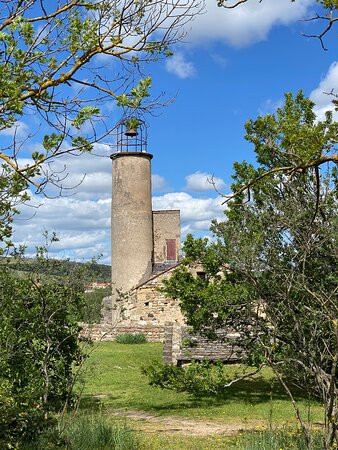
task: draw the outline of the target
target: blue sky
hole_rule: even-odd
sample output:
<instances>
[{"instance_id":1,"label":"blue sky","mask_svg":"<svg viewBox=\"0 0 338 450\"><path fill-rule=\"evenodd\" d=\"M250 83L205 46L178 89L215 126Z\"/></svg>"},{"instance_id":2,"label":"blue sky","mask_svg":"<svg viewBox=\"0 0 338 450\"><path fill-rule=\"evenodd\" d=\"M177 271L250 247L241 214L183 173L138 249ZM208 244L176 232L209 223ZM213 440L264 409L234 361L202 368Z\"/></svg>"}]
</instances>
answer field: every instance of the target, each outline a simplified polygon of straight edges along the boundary
<instances>
[{"instance_id":1,"label":"blue sky","mask_svg":"<svg viewBox=\"0 0 338 450\"><path fill-rule=\"evenodd\" d=\"M223 213L221 200L205 180L213 173L220 189L225 193L229 192L233 162L245 159L254 163L253 149L244 139L244 124L246 120L274 111L283 101L283 94L287 91L297 92L300 88L316 102L316 110L320 118L325 110L331 108L330 99L323 91L338 90L338 74L336 30L327 35L325 41L328 51L323 51L318 40L303 37L301 33L312 33L318 26L299 21L313 14L315 3L310 0L299 0L295 3L285 0L266 0L260 4L254 0L233 11L217 8L215 1L207 0L206 12L191 24L184 43L174 47L174 57L145 67L145 72L153 78L152 93L156 95L164 90L166 99L176 97L174 102L160 111L158 117L149 117L149 151L154 155L152 169L153 175L154 209L180 208L182 216L182 238L189 232L203 236L207 236L210 220L214 218L222 219ZM54 249L54 256L83 260L103 254L102 262L110 263L110 236L111 162L108 157L102 158L86 155L75 160L66 158L71 181L79 181L84 173L87 177L72 197L47 200L34 199L40 206L31 220L21 220L31 216L31 211L24 207L20 220L15 221L15 242L28 245L28 252L42 240L41 233L46 229L56 232L61 239ZM32 127L32 119L27 118L22 125L22 134ZM118 120L119 110L112 108L112 120Z\"/></svg>"}]
</instances>

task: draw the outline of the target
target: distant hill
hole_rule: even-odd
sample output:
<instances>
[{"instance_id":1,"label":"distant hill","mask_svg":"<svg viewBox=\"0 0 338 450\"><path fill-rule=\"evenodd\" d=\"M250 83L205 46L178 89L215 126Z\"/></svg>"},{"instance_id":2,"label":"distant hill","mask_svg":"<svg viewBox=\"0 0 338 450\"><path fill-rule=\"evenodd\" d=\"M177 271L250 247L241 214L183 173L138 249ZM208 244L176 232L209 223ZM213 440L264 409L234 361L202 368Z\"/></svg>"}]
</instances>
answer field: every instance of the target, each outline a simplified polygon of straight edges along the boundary
<instances>
[{"instance_id":1,"label":"distant hill","mask_svg":"<svg viewBox=\"0 0 338 450\"><path fill-rule=\"evenodd\" d=\"M1 257L0 260L0 267L7 267L16 272L18 276L23 277L29 273L34 272L42 275L47 274L55 276L62 276L68 273L77 266L82 266L86 265L90 267L90 273L89 277L91 282L107 283L111 282L111 266L101 264L83 263L65 260L49 260L48 269L45 263L36 258L18 258L14 257L10 258Z\"/></svg>"}]
</instances>

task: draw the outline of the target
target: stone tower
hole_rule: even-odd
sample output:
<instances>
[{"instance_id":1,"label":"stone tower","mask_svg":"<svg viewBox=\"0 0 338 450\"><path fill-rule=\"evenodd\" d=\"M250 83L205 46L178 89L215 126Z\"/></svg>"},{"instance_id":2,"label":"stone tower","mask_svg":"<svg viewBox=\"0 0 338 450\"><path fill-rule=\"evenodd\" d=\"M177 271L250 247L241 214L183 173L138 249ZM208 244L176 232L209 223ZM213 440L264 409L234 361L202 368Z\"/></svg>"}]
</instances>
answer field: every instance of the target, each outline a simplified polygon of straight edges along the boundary
<instances>
[{"instance_id":1,"label":"stone tower","mask_svg":"<svg viewBox=\"0 0 338 450\"><path fill-rule=\"evenodd\" d=\"M113 289L128 292L138 284L147 280L152 272L153 248L152 211L151 194L151 163L152 155L147 152L146 130L143 122L135 119L129 119L121 122L118 128L116 152L111 155L112 163L112 206L111 229L112 251L112 282Z\"/></svg>"},{"instance_id":2,"label":"stone tower","mask_svg":"<svg viewBox=\"0 0 338 450\"><path fill-rule=\"evenodd\" d=\"M112 282L114 287L125 292L148 279L152 273L153 245L152 218L151 189L151 163L152 155L146 152L133 152L123 151L111 154L112 164L112 228L111 232L112 244Z\"/></svg>"},{"instance_id":3,"label":"stone tower","mask_svg":"<svg viewBox=\"0 0 338 450\"><path fill-rule=\"evenodd\" d=\"M163 333L164 321L178 317L181 321L181 314L177 302L166 300L158 290L160 280L169 276L172 270L179 264L180 250L180 210L152 211L151 184L151 161L153 157L147 150L146 128L144 122L134 119L120 121L117 131L116 151L111 155L112 163L112 193L111 226L112 254L112 296L104 298L102 312L102 324L113 324L118 329L139 332L141 327L145 333Z\"/></svg>"}]
</instances>

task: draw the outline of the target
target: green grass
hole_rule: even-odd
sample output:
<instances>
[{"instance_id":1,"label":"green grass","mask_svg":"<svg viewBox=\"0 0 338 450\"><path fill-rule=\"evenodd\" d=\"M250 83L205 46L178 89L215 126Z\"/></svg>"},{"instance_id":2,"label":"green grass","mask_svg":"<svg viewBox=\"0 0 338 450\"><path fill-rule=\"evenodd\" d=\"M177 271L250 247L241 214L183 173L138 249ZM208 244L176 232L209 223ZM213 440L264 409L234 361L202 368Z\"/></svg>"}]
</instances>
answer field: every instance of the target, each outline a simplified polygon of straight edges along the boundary
<instances>
[{"instance_id":1,"label":"green grass","mask_svg":"<svg viewBox=\"0 0 338 450\"><path fill-rule=\"evenodd\" d=\"M125 425L117 423L112 424L101 416L97 417L85 417L80 417L69 423L63 433L66 441L70 443L70 448L74 449L89 450L97 449L104 450L137 450L140 446L137 436L130 428Z\"/></svg>"},{"instance_id":2,"label":"green grass","mask_svg":"<svg viewBox=\"0 0 338 450\"><path fill-rule=\"evenodd\" d=\"M296 423L293 408L288 398L278 384L270 371L266 369L253 380L244 381L234 385L221 396L197 398L185 393L178 393L149 386L146 376L141 373L141 367L161 360L162 345L158 344L140 344L136 346L131 346L110 342L97 344L86 365L86 370L83 376L85 384L81 406L82 410L102 408L108 412L115 409L122 410L142 410L165 416L180 416L190 418L207 418L230 422L263 421L277 423ZM306 417L310 416L311 420L317 422L322 420L322 408L317 402L310 400L298 393L299 407ZM234 372L237 368L229 365L228 372Z\"/></svg>"},{"instance_id":3,"label":"green grass","mask_svg":"<svg viewBox=\"0 0 338 450\"><path fill-rule=\"evenodd\" d=\"M115 342L119 343L120 344L142 344L147 343L147 339L145 335L142 333L123 333L125 334L121 334L116 337Z\"/></svg>"},{"instance_id":4,"label":"green grass","mask_svg":"<svg viewBox=\"0 0 338 450\"><path fill-rule=\"evenodd\" d=\"M230 439L226 440L229 449L248 450L304 450L307 446L304 436L299 430L289 429L284 428L282 429L269 429L261 431L247 433L234 439ZM319 450L323 448L323 435L319 432L312 432L310 436L311 442L311 448Z\"/></svg>"},{"instance_id":5,"label":"green grass","mask_svg":"<svg viewBox=\"0 0 338 450\"><path fill-rule=\"evenodd\" d=\"M137 433L133 432L126 424L116 421L113 423L105 416L97 414L98 415L83 415L67 416L56 426L42 433L34 443L28 444L24 444L20 447L23 450L55 450L59 448L74 450L138 450L143 443Z\"/></svg>"},{"instance_id":6,"label":"green grass","mask_svg":"<svg viewBox=\"0 0 338 450\"><path fill-rule=\"evenodd\" d=\"M229 443L234 441L225 436L217 436L219 435L205 437L187 436L174 436L158 435L140 434L140 450L210 450L227 449L231 448Z\"/></svg>"},{"instance_id":7,"label":"green grass","mask_svg":"<svg viewBox=\"0 0 338 450\"><path fill-rule=\"evenodd\" d=\"M149 435L140 435L140 449L145 450L213 450L221 449L236 450L305 450L306 446L303 435L298 431L293 429L289 429L275 430L256 431L248 433L241 433L236 437L232 437L221 435L217 435L205 437L193 437ZM311 436L312 450L321 450L323 447L322 442L322 434L313 432Z\"/></svg>"}]
</instances>

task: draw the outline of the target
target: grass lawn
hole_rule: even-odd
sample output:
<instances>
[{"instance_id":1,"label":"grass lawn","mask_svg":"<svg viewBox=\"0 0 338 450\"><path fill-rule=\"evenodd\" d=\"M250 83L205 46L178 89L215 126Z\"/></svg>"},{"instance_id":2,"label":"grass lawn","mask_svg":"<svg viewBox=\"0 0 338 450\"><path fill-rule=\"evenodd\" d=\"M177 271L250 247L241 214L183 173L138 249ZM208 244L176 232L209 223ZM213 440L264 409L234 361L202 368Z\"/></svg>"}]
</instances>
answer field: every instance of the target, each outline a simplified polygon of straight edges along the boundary
<instances>
[{"instance_id":1,"label":"grass lawn","mask_svg":"<svg viewBox=\"0 0 338 450\"><path fill-rule=\"evenodd\" d=\"M116 410L141 410L161 416L178 416L191 419L209 419L225 422L241 422L244 426L246 422L268 423L283 424L296 422L293 408L289 400L274 378L270 370L266 369L253 380L244 381L230 387L222 397L211 397L195 398L191 395L152 387L148 385L147 379L141 372L141 367L161 360L162 344L149 344L127 345L108 342L95 344L95 348L87 362L83 374L84 388L82 399L81 409L97 410L103 408L106 413ZM298 395L299 405L302 412L314 422L322 422L322 407L314 401ZM236 370L232 365L228 367L229 372Z\"/></svg>"}]
</instances>

